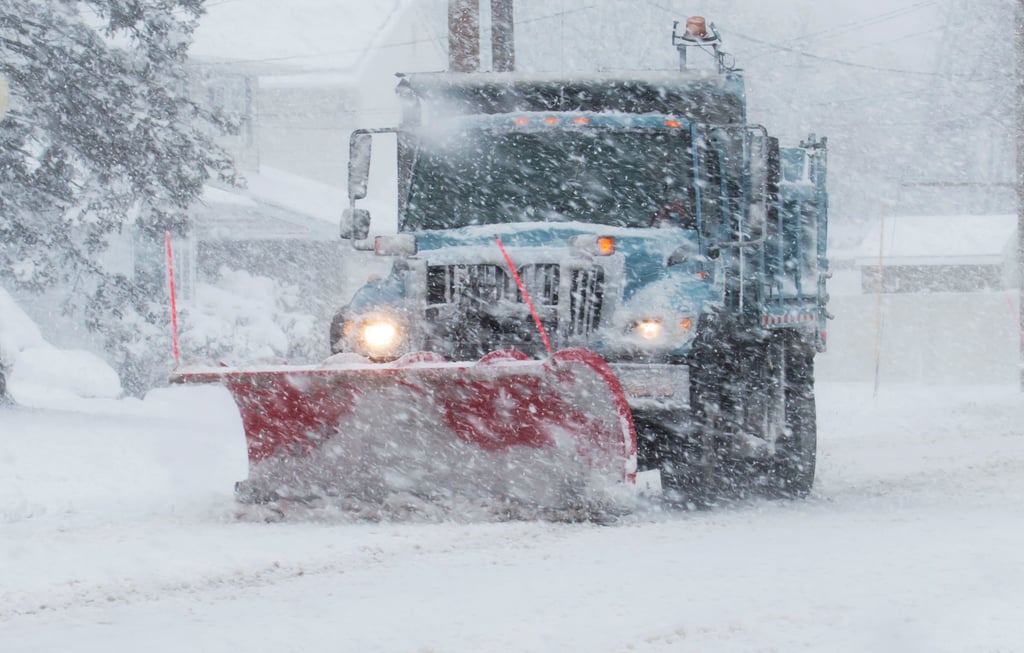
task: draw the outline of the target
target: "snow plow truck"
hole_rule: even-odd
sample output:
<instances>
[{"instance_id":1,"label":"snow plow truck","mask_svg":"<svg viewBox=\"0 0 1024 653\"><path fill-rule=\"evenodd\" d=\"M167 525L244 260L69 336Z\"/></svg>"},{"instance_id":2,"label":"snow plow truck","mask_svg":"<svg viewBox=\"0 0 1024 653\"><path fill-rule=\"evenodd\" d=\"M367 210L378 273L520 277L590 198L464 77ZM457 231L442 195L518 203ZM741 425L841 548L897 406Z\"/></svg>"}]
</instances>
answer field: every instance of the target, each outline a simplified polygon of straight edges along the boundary
<instances>
[{"instance_id":1,"label":"snow plow truck","mask_svg":"<svg viewBox=\"0 0 1024 653\"><path fill-rule=\"evenodd\" d=\"M357 130L351 134L348 190L351 203L341 219L341 238L390 262L390 273L367 281L333 319L329 334L332 356L318 367L181 369L175 380L225 383L241 409L249 447L250 477L236 487L239 500L261 502L288 498L372 496L533 503L544 507L615 502L633 487L638 472L655 472L668 503L689 504L716 483L742 481L782 496L804 496L813 487L816 453L814 357L825 345L827 257L826 139L813 137L785 149L759 125L747 124L743 78L723 54L716 28L696 16L671 35L681 59L680 70L640 74L427 73L402 76L397 90L404 110L398 128ZM398 226L382 231L363 203L371 178L371 157L384 143L393 148L396 205L385 210ZM711 54L711 65L698 70L684 65L691 49Z\"/></svg>"}]
</instances>

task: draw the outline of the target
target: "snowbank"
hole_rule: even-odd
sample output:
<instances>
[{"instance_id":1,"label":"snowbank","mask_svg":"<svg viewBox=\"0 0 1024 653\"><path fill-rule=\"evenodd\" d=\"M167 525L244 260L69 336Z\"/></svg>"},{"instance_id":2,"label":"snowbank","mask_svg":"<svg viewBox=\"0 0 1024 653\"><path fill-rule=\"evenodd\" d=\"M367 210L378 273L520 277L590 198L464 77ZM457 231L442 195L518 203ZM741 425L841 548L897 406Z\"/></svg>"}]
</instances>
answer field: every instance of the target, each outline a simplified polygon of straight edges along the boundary
<instances>
[{"instance_id":1,"label":"snowbank","mask_svg":"<svg viewBox=\"0 0 1024 653\"><path fill-rule=\"evenodd\" d=\"M90 352L82 350L60 350L50 346L25 349L18 358L9 376L8 383L11 395L21 404L42 407L57 407L70 398L117 398L123 394L118 374L103 360Z\"/></svg>"},{"instance_id":2,"label":"snowbank","mask_svg":"<svg viewBox=\"0 0 1024 653\"><path fill-rule=\"evenodd\" d=\"M181 338L183 359L216 360L235 363L258 360L287 360L313 362L323 358L315 348L319 343L314 316L297 311L299 292L297 287L284 284L268 277L253 275L243 270L233 270L225 267L220 270L217 284L197 283L195 302L181 309Z\"/></svg>"},{"instance_id":3,"label":"snowbank","mask_svg":"<svg viewBox=\"0 0 1024 653\"><path fill-rule=\"evenodd\" d=\"M118 374L101 358L85 350L61 350L48 343L42 336L39 328L4 289L0 288L0 369L6 378L6 391L20 404L38 407L59 407L74 398L117 398L123 394Z\"/></svg>"},{"instance_id":4,"label":"snowbank","mask_svg":"<svg viewBox=\"0 0 1024 653\"><path fill-rule=\"evenodd\" d=\"M46 346L46 343L38 327L16 303L7 291L0 286L0 366L11 366L22 351L28 348Z\"/></svg>"}]
</instances>

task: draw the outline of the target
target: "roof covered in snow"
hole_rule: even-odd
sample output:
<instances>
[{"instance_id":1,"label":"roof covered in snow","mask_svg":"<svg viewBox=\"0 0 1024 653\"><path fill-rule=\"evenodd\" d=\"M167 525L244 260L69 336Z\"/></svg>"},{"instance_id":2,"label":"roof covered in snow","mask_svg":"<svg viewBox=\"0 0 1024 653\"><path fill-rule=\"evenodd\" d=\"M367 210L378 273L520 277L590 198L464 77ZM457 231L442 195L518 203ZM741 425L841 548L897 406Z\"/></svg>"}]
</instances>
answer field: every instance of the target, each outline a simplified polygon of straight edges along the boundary
<instances>
[{"instance_id":1,"label":"roof covered in snow","mask_svg":"<svg viewBox=\"0 0 1024 653\"><path fill-rule=\"evenodd\" d=\"M883 258L890 264L897 263L912 265L936 265L1001 264L1012 250L1016 239L1017 216L1013 214L994 215L961 215L893 216L874 221L868 229L860 245L854 252L860 265L877 265L881 245Z\"/></svg>"},{"instance_id":2,"label":"roof covered in snow","mask_svg":"<svg viewBox=\"0 0 1024 653\"><path fill-rule=\"evenodd\" d=\"M231 240L243 237L249 239L306 238L333 240L338 238L338 225L342 210L347 204L347 196L343 190L273 168L262 168L259 173L245 172L246 188L205 187L197 212L197 236L206 239Z\"/></svg>"}]
</instances>

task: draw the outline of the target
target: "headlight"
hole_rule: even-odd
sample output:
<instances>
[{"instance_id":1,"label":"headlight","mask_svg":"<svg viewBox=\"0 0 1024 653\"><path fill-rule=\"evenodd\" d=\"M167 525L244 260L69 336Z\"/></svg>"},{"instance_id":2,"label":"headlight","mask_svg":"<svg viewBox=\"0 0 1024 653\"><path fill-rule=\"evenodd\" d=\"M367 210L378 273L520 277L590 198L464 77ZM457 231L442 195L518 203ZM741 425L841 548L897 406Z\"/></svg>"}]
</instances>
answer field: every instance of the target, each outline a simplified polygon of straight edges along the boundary
<instances>
[{"instance_id":1,"label":"headlight","mask_svg":"<svg viewBox=\"0 0 1024 653\"><path fill-rule=\"evenodd\" d=\"M682 316L673 319L651 318L644 318L633 321L627 330L627 334L634 335L647 342L661 341L667 344L676 343L680 344L692 337L695 320L692 316Z\"/></svg>"},{"instance_id":2,"label":"headlight","mask_svg":"<svg viewBox=\"0 0 1024 653\"><path fill-rule=\"evenodd\" d=\"M401 322L397 318L387 315L374 314L348 321L345 326L345 337L355 352L376 360L395 358L402 354L406 338L406 330Z\"/></svg>"},{"instance_id":3,"label":"headlight","mask_svg":"<svg viewBox=\"0 0 1024 653\"><path fill-rule=\"evenodd\" d=\"M362 340L370 350L382 351L390 349L396 342L399 336L399 331L397 326L391 322L383 321L367 322L362 327Z\"/></svg>"},{"instance_id":4,"label":"headlight","mask_svg":"<svg viewBox=\"0 0 1024 653\"><path fill-rule=\"evenodd\" d=\"M634 330L640 337L646 340L654 340L660 337L663 332L663 326L661 320L649 319L641 320L634 323Z\"/></svg>"}]
</instances>

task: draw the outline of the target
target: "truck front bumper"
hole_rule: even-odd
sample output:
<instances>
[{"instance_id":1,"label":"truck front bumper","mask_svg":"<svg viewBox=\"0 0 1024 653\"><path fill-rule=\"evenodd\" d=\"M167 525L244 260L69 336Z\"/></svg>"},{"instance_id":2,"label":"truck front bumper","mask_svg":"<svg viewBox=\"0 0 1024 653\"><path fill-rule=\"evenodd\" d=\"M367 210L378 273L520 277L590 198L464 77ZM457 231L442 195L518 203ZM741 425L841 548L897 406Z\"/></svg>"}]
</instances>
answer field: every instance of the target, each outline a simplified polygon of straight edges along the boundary
<instances>
[{"instance_id":1,"label":"truck front bumper","mask_svg":"<svg viewBox=\"0 0 1024 653\"><path fill-rule=\"evenodd\" d=\"M631 407L634 411L655 412L688 410L690 405L689 368L685 365L676 365L660 363L611 363L613 368L625 392Z\"/></svg>"}]
</instances>

